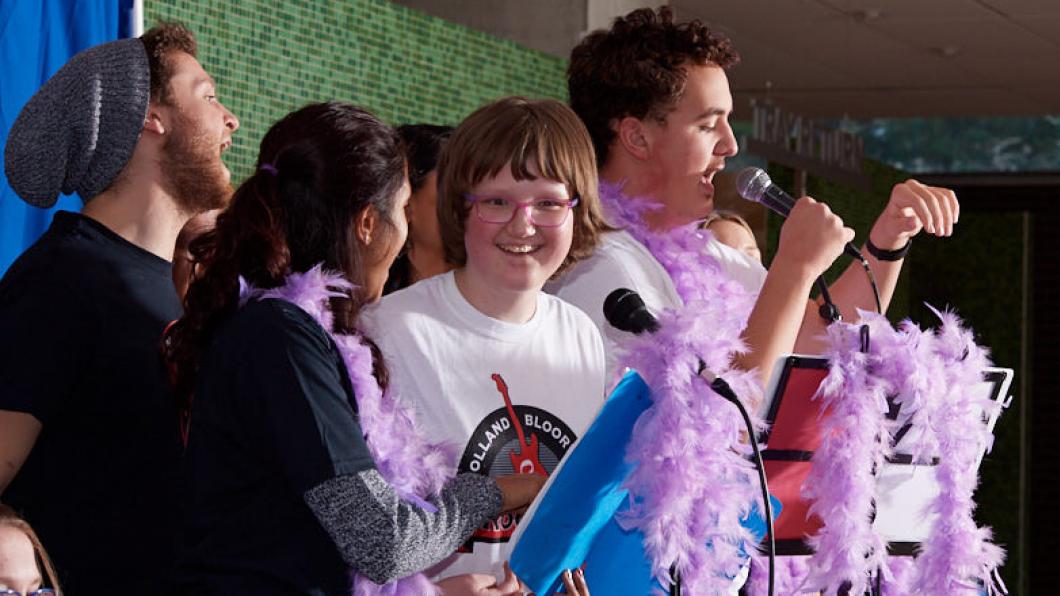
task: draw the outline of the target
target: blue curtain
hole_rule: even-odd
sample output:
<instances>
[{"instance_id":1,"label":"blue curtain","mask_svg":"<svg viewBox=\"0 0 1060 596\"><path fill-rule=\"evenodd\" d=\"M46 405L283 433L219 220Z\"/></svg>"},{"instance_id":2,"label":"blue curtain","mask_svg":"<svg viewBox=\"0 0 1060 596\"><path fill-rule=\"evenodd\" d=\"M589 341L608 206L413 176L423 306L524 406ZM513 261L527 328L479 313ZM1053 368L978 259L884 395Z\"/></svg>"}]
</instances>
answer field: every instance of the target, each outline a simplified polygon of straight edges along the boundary
<instances>
[{"instance_id":1,"label":"blue curtain","mask_svg":"<svg viewBox=\"0 0 1060 596\"><path fill-rule=\"evenodd\" d=\"M5 146L10 128L22 107L42 84L75 54L88 47L130 35L129 16L134 0L0 0L0 149ZM75 195L61 196L54 208L46 210L30 206L22 201L8 185L6 176L0 171L0 276L15 259L43 233L50 223L54 212L59 209L79 211L83 202Z\"/></svg>"}]
</instances>

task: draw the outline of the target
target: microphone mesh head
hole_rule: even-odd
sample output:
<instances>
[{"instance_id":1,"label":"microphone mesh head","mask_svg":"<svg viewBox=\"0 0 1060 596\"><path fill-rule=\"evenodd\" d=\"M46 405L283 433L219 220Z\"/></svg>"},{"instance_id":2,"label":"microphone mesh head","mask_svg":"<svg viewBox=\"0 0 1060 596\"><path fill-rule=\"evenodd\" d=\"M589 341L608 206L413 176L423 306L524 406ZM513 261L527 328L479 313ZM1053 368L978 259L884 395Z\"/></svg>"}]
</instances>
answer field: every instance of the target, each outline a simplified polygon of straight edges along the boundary
<instances>
[{"instance_id":1,"label":"microphone mesh head","mask_svg":"<svg viewBox=\"0 0 1060 596\"><path fill-rule=\"evenodd\" d=\"M603 308L605 319L614 327L623 331L630 331L629 322L632 312L644 305L643 301L636 292L627 288L620 288L613 291L606 297Z\"/></svg>"},{"instance_id":2,"label":"microphone mesh head","mask_svg":"<svg viewBox=\"0 0 1060 596\"><path fill-rule=\"evenodd\" d=\"M760 202L765 191L772 183L767 173L762 169L755 167L746 167L737 174L736 184L738 192L745 199L755 202Z\"/></svg>"}]
</instances>

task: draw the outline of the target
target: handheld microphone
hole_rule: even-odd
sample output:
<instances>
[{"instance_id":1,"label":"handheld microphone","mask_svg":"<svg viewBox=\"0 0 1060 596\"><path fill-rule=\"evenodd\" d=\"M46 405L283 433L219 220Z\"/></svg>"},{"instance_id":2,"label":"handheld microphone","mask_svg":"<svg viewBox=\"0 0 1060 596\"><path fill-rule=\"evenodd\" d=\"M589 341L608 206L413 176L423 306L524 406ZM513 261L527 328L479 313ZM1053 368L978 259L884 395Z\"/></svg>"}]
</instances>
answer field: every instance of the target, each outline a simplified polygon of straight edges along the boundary
<instances>
[{"instance_id":1,"label":"handheld microphone","mask_svg":"<svg viewBox=\"0 0 1060 596\"><path fill-rule=\"evenodd\" d=\"M773 183L768 175L764 170L754 167L746 167L738 173L736 181L737 190L740 196L747 200L761 204L786 219L789 215L796 201L791 196L778 186ZM851 243L847 243L844 248L844 252L859 261L864 261L863 254Z\"/></svg>"},{"instance_id":2,"label":"handheld microphone","mask_svg":"<svg viewBox=\"0 0 1060 596\"><path fill-rule=\"evenodd\" d=\"M739 172L736 179L736 184L739 195L747 200L762 204L782 217L787 218L795 203L795 199L788 194L782 189L773 183L767 173L760 168L752 167L746 167Z\"/></svg>"}]
</instances>

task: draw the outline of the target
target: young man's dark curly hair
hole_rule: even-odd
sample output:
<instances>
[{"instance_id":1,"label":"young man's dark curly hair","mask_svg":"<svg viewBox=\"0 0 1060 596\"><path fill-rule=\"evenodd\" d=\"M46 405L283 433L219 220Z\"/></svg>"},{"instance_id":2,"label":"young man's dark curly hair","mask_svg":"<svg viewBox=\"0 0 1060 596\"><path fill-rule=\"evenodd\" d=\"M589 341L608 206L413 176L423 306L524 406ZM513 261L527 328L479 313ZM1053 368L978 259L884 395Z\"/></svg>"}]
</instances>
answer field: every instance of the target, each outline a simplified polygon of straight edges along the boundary
<instances>
[{"instance_id":1,"label":"young man's dark curly hair","mask_svg":"<svg viewBox=\"0 0 1060 596\"><path fill-rule=\"evenodd\" d=\"M585 123L593 142L598 163L601 167L607 162L610 145L616 136L611 124L624 117L629 116L641 119L651 118L662 123L684 93L687 76L686 66L713 64L727 69L738 63L739 57L728 39L716 36L699 20L676 24L671 9L664 6L657 10L639 9L615 20L610 30L598 30L590 34L573 50L567 74L571 107Z\"/></svg>"}]
</instances>

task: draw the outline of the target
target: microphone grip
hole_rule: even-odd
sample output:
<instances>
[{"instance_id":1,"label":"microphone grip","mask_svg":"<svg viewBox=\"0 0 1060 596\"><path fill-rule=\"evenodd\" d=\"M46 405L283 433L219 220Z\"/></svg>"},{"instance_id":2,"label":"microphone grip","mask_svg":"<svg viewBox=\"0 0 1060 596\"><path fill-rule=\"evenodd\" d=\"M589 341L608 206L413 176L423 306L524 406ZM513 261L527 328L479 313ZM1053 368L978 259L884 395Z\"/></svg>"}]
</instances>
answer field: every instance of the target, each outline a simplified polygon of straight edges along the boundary
<instances>
[{"instance_id":1,"label":"microphone grip","mask_svg":"<svg viewBox=\"0 0 1060 596\"><path fill-rule=\"evenodd\" d=\"M782 217L787 218L795 203L795 199L793 198L782 189L774 184L770 184L761 195L761 203Z\"/></svg>"},{"instance_id":2,"label":"microphone grip","mask_svg":"<svg viewBox=\"0 0 1060 596\"><path fill-rule=\"evenodd\" d=\"M795 199L778 186L771 184L765 191L762 196L762 203L770 209L782 217L787 218L795 203ZM859 261L865 261L864 257L858 248L849 242L844 247L844 253Z\"/></svg>"}]
</instances>

